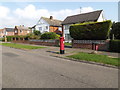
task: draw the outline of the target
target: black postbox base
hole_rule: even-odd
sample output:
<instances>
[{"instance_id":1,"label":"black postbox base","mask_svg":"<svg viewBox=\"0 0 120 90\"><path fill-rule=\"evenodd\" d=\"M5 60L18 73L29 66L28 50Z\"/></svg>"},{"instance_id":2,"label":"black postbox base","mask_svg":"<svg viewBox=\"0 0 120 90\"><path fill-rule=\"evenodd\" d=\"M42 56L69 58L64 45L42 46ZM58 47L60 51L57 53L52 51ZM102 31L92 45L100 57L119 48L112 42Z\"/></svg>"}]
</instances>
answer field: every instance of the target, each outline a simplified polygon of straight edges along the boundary
<instances>
[{"instance_id":1,"label":"black postbox base","mask_svg":"<svg viewBox=\"0 0 120 90\"><path fill-rule=\"evenodd\" d=\"M60 54L64 54L66 52L64 50L60 50Z\"/></svg>"}]
</instances>

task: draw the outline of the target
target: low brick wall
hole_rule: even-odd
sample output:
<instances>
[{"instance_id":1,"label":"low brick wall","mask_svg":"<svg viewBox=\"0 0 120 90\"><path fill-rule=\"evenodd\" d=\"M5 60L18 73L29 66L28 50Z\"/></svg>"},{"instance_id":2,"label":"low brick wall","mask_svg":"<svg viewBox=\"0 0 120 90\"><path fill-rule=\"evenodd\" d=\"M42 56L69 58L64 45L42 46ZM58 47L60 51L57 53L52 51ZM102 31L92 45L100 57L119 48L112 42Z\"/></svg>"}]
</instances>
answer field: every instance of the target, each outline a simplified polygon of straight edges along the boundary
<instances>
[{"instance_id":1,"label":"low brick wall","mask_svg":"<svg viewBox=\"0 0 120 90\"><path fill-rule=\"evenodd\" d=\"M109 50L109 40L72 40L72 47L75 48L79 48L92 49L92 45L93 43L97 43L98 47L98 50L102 50L107 51Z\"/></svg>"},{"instance_id":2,"label":"low brick wall","mask_svg":"<svg viewBox=\"0 0 120 90\"><path fill-rule=\"evenodd\" d=\"M39 45L52 46L58 46L59 44L59 40L12 40L13 43L21 43L32 44Z\"/></svg>"}]
</instances>

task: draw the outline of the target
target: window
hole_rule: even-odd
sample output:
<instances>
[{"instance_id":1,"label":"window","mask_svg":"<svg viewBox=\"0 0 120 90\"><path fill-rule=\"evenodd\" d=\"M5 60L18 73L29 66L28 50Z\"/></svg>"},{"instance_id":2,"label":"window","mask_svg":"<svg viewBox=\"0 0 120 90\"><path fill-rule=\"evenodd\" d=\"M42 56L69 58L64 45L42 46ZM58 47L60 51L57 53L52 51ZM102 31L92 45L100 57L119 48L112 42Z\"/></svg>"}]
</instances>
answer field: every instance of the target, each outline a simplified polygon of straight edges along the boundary
<instances>
[{"instance_id":1,"label":"window","mask_svg":"<svg viewBox=\"0 0 120 90\"><path fill-rule=\"evenodd\" d=\"M65 34L65 39L67 40L71 40L72 39L70 35L71 34Z\"/></svg>"},{"instance_id":2,"label":"window","mask_svg":"<svg viewBox=\"0 0 120 90\"><path fill-rule=\"evenodd\" d=\"M17 33L17 30L15 30L15 33Z\"/></svg>"},{"instance_id":3,"label":"window","mask_svg":"<svg viewBox=\"0 0 120 90\"><path fill-rule=\"evenodd\" d=\"M69 29L70 25L65 25L65 30Z\"/></svg>"},{"instance_id":4,"label":"window","mask_svg":"<svg viewBox=\"0 0 120 90\"><path fill-rule=\"evenodd\" d=\"M46 29L48 29L48 26L46 26Z\"/></svg>"},{"instance_id":5,"label":"window","mask_svg":"<svg viewBox=\"0 0 120 90\"><path fill-rule=\"evenodd\" d=\"M20 33L22 33L22 30L20 30Z\"/></svg>"},{"instance_id":6,"label":"window","mask_svg":"<svg viewBox=\"0 0 120 90\"><path fill-rule=\"evenodd\" d=\"M27 31L28 34L30 31Z\"/></svg>"},{"instance_id":7,"label":"window","mask_svg":"<svg viewBox=\"0 0 120 90\"><path fill-rule=\"evenodd\" d=\"M42 30L42 27L39 27L39 30Z\"/></svg>"}]
</instances>

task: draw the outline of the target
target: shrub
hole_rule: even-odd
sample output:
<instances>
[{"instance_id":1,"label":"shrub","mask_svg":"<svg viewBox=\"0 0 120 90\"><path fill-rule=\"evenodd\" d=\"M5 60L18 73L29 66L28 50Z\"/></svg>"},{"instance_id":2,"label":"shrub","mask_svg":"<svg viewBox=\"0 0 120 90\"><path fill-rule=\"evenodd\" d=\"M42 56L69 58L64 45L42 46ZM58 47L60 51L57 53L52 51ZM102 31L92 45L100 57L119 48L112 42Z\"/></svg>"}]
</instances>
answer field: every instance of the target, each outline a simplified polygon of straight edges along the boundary
<instances>
[{"instance_id":1,"label":"shrub","mask_svg":"<svg viewBox=\"0 0 120 90\"><path fill-rule=\"evenodd\" d=\"M60 35L57 34L53 32L47 32L41 35L41 39L59 39Z\"/></svg>"},{"instance_id":2,"label":"shrub","mask_svg":"<svg viewBox=\"0 0 120 90\"><path fill-rule=\"evenodd\" d=\"M5 40L4 36L3 38L0 38L0 41L5 41Z\"/></svg>"},{"instance_id":3,"label":"shrub","mask_svg":"<svg viewBox=\"0 0 120 90\"><path fill-rule=\"evenodd\" d=\"M41 32L37 30L34 30L33 33L34 35L41 36Z\"/></svg>"},{"instance_id":4,"label":"shrub","mask_svg":"<svg viewBox=\"0 0 120 90\"><path fill-rule=\"evenodd\" d=\"M109 46L109 50L113 52L120 52L120 46L119 48L120 42L120 40L111 40Z\"/></svg>"},{"instance_id":5,"label":"shrub","mask_svg":"<svg viewBox=\"0 0 120 90\"><path fill-rule=\"evenodd\" d=\"M33 39L40 39L40 36L38 36L32 33L30 33L26 35L26 38Z\"/></svg>"},{"instance_id":6,"label":"shrub","mask_svg":"<svg viewBox=\"0 0 120 90\"><path fill-rule=\"evenodd\" d=\"M75 24L70 26L70 34L73 39L78 40L106 40L108 38L111 25L111 21L109 20L101 22L90 22L78 24Z\"/></svg>"}]
</instances>

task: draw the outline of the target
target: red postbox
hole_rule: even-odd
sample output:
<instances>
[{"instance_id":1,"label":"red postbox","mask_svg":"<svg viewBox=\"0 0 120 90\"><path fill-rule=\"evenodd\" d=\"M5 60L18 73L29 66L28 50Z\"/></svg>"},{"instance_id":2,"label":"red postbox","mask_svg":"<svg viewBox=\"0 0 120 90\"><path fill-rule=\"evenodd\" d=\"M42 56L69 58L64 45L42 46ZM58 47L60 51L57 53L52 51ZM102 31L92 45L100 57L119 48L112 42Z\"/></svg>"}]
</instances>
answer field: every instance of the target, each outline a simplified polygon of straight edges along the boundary
<instances>
[{"instance_id":1,"label":"red postbox","mask_svg":"<svg viewBox=\"0 0 120 90\"><path fill-rule=\"evenodd\" d=\"M64 37L60 37L60 54L64 54Z\"/></svg>"}]
</instances>

